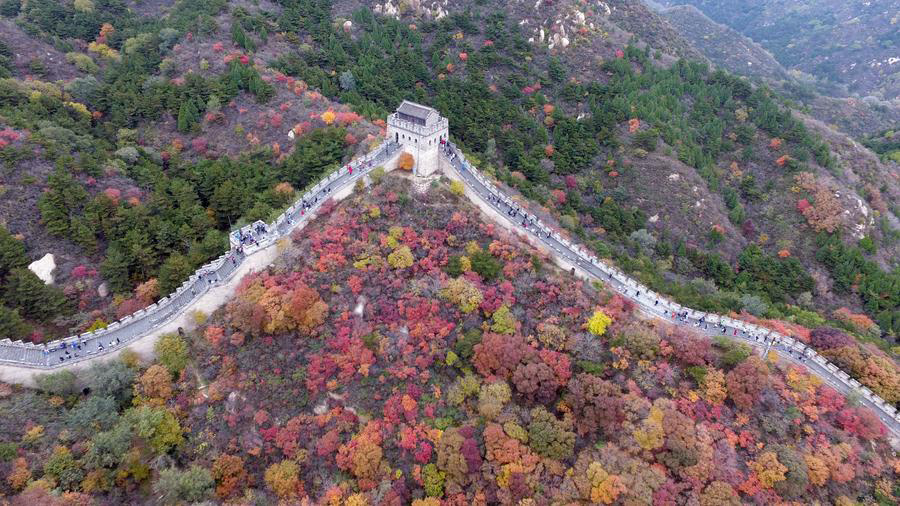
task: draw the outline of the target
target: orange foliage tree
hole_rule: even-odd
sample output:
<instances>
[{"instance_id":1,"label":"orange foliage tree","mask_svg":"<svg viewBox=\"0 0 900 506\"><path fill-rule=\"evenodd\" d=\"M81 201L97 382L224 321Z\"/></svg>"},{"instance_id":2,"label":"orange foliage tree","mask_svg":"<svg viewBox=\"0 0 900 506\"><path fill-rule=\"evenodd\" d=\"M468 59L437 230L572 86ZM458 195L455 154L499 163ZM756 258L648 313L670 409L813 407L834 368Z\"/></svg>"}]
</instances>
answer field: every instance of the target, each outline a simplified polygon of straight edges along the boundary
<instances>
[{"instance_id":1,"label":"orange foliage tree","mask_svg":"<svg viewBox=\"0 0 900 506\"><path fill-rule=\"evenodd\" d=\"M383 452L381 447L382 439L380 421L370 421L363 429L346 444L340 446L336 459L338 467L351 473L357 478L361 489L368 490L376 485L375 479L381 465Z\"/></svg>"},{"instance_id":2,"label":"orange foliage tree","mask_svg":"<svg viewBox=\"0 0 900 506\"><path fill-rule=\"evenodd\" d=\"M408 171L410 171L414 168L415 160L411 154L404 152L399 157L397 163L396 168Z\"/></svg>"},{"instance_id":3,"label":"orange foliage tree","mask_svg":"<svg viewBox=\"0 0 900 506\"><path fill-rule=\"evenodd\" d=\"M216 496L220 499L225 499L240 491L240 487L245 487L248 483L248 476L244 466L243 460L238 456L223 454L218 457L214 462L212 468L212 475L216 482Z\"/></svg>"}]
</instances>

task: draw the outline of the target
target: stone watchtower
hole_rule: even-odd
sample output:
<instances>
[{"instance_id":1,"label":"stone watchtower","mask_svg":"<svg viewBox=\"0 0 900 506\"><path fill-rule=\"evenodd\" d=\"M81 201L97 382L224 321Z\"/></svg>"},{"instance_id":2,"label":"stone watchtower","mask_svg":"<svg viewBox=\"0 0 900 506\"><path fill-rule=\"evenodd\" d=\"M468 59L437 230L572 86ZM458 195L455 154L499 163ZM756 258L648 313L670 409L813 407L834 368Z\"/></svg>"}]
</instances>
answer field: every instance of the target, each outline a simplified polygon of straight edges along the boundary
<instances>
[{"instance_id":1,"label":"stone watchtower","mask_svg":"<svg viewBox=\"0 0 900 506\"><path fill-rule=\"evenodd\" d=\"M399 143L403 151L412 155L415 161L414 174L421 177L428 177L438 170L440 157L441 141L448 140L448 120L440 115L435 109L408 101L403 101L396 111L387 118L387 136L389 140Z\"/></svg>"}]
</instances>

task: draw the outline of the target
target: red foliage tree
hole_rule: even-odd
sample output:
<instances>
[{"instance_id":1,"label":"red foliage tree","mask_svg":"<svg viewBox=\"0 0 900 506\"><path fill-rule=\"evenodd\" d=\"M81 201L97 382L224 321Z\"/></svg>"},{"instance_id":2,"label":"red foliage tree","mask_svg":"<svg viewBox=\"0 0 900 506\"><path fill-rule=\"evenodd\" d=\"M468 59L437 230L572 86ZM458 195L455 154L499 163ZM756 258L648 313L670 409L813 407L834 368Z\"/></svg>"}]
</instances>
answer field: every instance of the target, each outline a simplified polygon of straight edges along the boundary
<instances>
[{"instance_id":1,"label":"red foliage tree","mask_svg":"<svg viewBox=\"0 0 900 506\"><path fill-rule=\"evenodd\" d=\"M855 340L850 336L841 330L830 327L820 327L811 331L810 336L810 342L815 349L824 350L838 348L855 345Z\"/></svg>"},{"instance_id":2,"label":"red foliage tree","mask_svg":"<svg viewBox=\"0 0 900 506\"><path fill-rule=\"evenodd\" d=\"M536 361L525 363L520 363L516 368L512 377L512 381L515 386L518 393L530 401L544 404L548 404L556 398L558 385L553 369L543 362Z\"/></svg>"},{"instance_id":3,"label":"red foliage tree","mask_svg":"<svg viewBox=\"0 0 900 506\"><path fill-rule=\"evenodd\" d=\"M770 381L768 366L758 357L753 355L742 362L726 375L726 384L729 396L740 409L749 410L754 404L763 390L769 387Z\"/></svg>"},{"instance_id":4,"label":"red foliage tree","mask_svg":"<svg viewBox=\"0 0 900 506\"><path fill-rule=\"evenodd\" d=\"M624 419L624 400L621 389L616 385L591 374L581 373L570 380L568 386L569 394L567 398L574 411L576 428L581 435L593 432L600 429L607 433L612 433Z\"/></svg>"},{"instance_id":5,"label":"red foliage tree","mask_svg":"<svg viewBox=\"0 0 900 506\"><path fill-rule=\"evenodd\" d=\"M480 344L475 345L473 363L480 374L487 377L494 376L509 379L519 364L526 358L534 354L534 350L529 346L521 335L507 335L492 333L485 333Z\"/></svg>"}]
</instances>

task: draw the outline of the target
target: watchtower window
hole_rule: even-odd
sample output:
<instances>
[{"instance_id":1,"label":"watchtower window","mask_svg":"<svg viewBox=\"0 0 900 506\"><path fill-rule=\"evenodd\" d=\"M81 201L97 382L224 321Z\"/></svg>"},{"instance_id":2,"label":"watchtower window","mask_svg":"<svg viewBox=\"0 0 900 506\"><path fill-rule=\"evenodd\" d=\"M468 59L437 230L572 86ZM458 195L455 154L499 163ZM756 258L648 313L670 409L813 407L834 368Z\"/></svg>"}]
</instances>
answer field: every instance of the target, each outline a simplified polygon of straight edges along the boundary
<instances>
[{"instance_id":1,"label":"watchtower window","mask_svg":"<svg viewBox=\"0 0 900 506\"><path fill-rule=\"evenodd\" d=\"M398 112L398 117L402 120L406 121L422 126L426 125L425 119L400 112Z\"/></svg>"}]
</instances>

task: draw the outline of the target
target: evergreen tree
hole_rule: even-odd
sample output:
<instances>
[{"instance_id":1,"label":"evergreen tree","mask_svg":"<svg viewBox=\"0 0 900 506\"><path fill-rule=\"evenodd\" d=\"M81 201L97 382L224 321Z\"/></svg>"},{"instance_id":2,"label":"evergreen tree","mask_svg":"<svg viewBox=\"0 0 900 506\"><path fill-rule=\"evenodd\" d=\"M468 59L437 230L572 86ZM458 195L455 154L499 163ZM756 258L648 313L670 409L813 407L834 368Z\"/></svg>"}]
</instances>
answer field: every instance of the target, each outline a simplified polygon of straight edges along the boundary
<instances>
[{"instance_id":1,"label":"evergreen tree","mask_svg":"<svg viewBox=\"0 0 900 506\"><path fill-rule=\"evenodd\" d=\"M20 309L25 317L41 320L47 320L57 315L65 307L66 299L61 290L55 286L47 285L31 271L25 268L18 268L12 270L6 279L3 296L5 305Z\"/></svg>"},{"instance_id":2,"label":"evergreen tree","mask_svg":"<svg viewBox=\"0 0 900 506\"><path fill-rule=\"evenodd\" d=\"M192 99L188 99L183 102L179 109L177 121L177 129L181 132L189 132L199 120L199 112Z\"/></svg>"},{"instance_id":3,"label":"evergreen tree","mask_svg":"<svg viewBox=\"0 0 900 506\"><path fill-rule=\"evenodd\" d=\"M11 309L0 304L0 339L8 339L15 340L22 339L30 332L30 328L22 319L17 309Z\"/></svg>"},{"instance_id":4,"label":"evergreen tree","mask_svg":"<svg viewBox=\"0 0 900 506\"><path fill-rule=\"evenodd\" d=\"M4 226L0 225L0 280L12 269L24 267L28 264L28 258L26 255L26 249L24 243L14 238Z\"/></svg>"},{"instance_id":5,"label":"evergreen tree","mask_svg":"<svg viewBox=\"0 0 900 506\"><path fill-rule=\"evenodd\" d=\"M113 243L107 250L107 254L106 259L102 262L100 270L101 274L108 282L112 291L118 293L127 291L130 287L129 261L121 247L118 243Z\"/></svg>"},{"instance_id":6,"label":"evergreen tree","mask_svg":"<svg viewBox=\"0 0 900 506\"><path fill-rule=\"evenodd\" d=\"M176 252L170 256L165 260L160 268L158 276L160 293L165 294L174 292L181 284L185 280L190 276L194 269L186 256Z\"/></svg>"}]
</instances>

